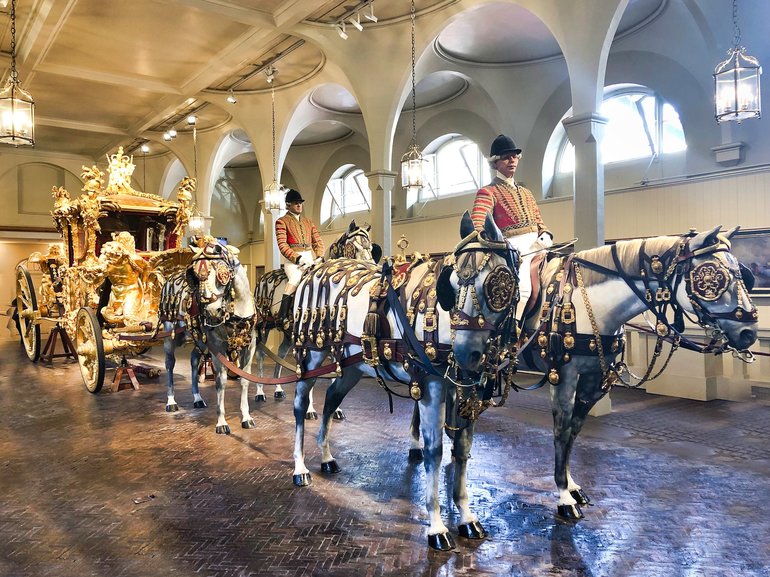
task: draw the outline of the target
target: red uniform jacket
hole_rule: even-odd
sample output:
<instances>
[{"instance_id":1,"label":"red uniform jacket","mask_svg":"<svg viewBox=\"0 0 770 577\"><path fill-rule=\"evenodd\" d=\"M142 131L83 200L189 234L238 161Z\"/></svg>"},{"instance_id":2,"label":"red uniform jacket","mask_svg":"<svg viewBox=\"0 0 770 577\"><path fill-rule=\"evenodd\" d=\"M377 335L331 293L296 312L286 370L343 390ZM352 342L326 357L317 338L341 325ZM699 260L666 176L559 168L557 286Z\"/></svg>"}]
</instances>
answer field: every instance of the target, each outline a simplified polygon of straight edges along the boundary
<instances>
[{"instance_id":1,"label":"red uniform jacket","mask_svg":"<svg viewBox=\"0 0 770 577\"><path fill-rule=\"evenodd\" d=\"M545 225L534 197L528 189L518 185L512 186L496 177L491 184L479 190L476 195L471 216L476 230L483 230L486 214L491 213L496 224L507 238L513 236L530 232L535 232L539 235L543 232L550 232Z\"/></svg>"},{"instance_id":2,"label":"red uniform jacket","mask_svg":"<svg viewBox=\"0 0 770 577\"><path fill-rule=\"evenodd\" d=\"M324 244L316 227L311 221L303 216L298 220L294 215L288 213L275 221L275 231L277 243L280 253L289 261L297 263L299 259L299 253L308 250L312 250L315 258L324 255Z\"/></svg>"}]
</instances>

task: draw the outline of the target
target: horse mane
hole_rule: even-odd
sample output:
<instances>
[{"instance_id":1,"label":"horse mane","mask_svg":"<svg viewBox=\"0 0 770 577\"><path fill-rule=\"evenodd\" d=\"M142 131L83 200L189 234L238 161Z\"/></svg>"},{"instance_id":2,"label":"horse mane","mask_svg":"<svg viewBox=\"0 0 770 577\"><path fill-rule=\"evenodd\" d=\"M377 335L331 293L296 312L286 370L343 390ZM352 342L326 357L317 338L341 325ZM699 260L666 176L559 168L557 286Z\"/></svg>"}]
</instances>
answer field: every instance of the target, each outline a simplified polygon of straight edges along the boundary
<instances>
[{"instance_id":1,"label":"horse mane","mask_svg":"<svg viewBox=\"0 0 770 577\"><path fill-rule=\"evenodd\" d=\"M646 255L662 255L681 238L674 236L660 236L643 239L642 238L617 241L615 244L619 260L625 272L630 275L638 275L639 254L643 243ZM612 245L605 245L599 247L578 251L576 257L614 271L616 267L612 254ZM583 265L582 270L583 279L586 285L597 284L607 279L607 275Z\"/></svg>"}]
</instances>

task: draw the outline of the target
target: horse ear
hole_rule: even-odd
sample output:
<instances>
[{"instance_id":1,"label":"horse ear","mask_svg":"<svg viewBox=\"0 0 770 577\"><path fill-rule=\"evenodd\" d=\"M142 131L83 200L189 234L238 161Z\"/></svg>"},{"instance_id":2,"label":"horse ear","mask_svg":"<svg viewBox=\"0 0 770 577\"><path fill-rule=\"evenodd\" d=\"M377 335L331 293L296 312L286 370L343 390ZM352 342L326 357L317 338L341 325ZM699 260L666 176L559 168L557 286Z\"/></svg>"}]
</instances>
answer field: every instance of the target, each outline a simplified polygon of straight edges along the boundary
<instances>
[{"instance_id":1,"label":"horse ear","mask_svg":"<svg viewBox=\"0 0 770 577\"><path fill-rule=\"evenodd\" d=\"M439 304L445 311L449 312L456 305L456 295L454 287L451 284L451 275L453 271L453 267L450 265L445 265L442 269L437 282L436 289L436 294Z\"/></svg>"},{"instance_id":2,"label":"horse ear","mask_svg":"<svg viewBox=\"0 0 770 577\"><path fill-rule=\"evenodd\" d=\"M462 239L466 238L468 235L472 234L475 229L469 212L466 210L462 217L461 222L460 231L460 235Z\"/></svg>"},{"instance_id":3,"label":"horse ear","mask_svg":"<svg viewBox=\"0 0 770 577\"><path fill-rule=\"evenodd\" d=\"M740 230L740 225L736 225L736 226L727 231L724 235L726 239L731 239L738 230Z\"/></svg>"},{"instance_id":4,"label":"horse ear","mask_svg":"<svg viewBox=\"0 0 770 577\"><path fill-rule=\"evenodd\" d=\"M357 228L356 223L354 218L350 223L348 230L348 232L352 232Z\"/></svg>"},{"instance_id":5,"label":"horse ear","mask_svg":"<svg viewBox=\"0 0 770 577\"><path fill-rule=\"evenodd\" d=\"M367 224L366 229L364 229L368 232L372 231L371 230L371 224Z\"/></svg>"},{"instance_id":6,"label":"horse ear","mask_svg":"<svg viewBox=\"0 0 770 577\"><path fill-rule=\"evenodd\" d=\"M382 248L379 244L373 243L372 244L371 253L375 264L379 262L382 257Z\"/></svg>"},{"instance_id":7,"label":"horse ear","mask_svg":"<svg viewBox=\"0 0 770 577\"><path fill-rule=\"evenodd\" d=\"M487 213L485 220L485 224L484 228L485 236L487 240L494 241L503 241L504 239L502 234L500 230L495 223L491 215L492 214Z\"/></svg>"},{"instance_id":8,"label":"horse ear","mask_svg":"<svg viewBox=\"0 0 770 577\"><path fill-rule=\"evenodd\" d=\"M721 228L720 224L710 231L697 234L697 235L690 240L690 251L695 250L699 248L712 245L718 242L717 236L719 235Z\"/></svg>"}]
</instances>

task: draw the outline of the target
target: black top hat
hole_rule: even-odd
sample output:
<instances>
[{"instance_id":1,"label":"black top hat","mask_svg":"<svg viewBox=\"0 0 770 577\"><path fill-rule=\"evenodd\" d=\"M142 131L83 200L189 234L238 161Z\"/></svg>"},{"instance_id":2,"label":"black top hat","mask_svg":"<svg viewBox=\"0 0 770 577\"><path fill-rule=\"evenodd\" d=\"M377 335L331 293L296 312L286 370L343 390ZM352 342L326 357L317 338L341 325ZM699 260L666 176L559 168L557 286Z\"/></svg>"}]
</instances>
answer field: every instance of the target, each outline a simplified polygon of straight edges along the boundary
<instances>
[{"instance_id":1,"label":"black top hat","mask_svg":"<svg viewBox=\"0 0 770 577\"><path fill-rule=\"evenodd\" d=\"M288 204L299 202L305 202L301 195L299 191L293 189L289 189L285 196L285 203Z\"/></svg>"},{"instance_id":2,"label":"black top hat","mask_svg":"<svg viewBox=\"0 0 770 577\"><path fill-rule=\"evenodd\" d=\"M521 154L522 150L516 146L515 142L509 137L501 134L495 138L491 146L490 160L498 160L503 157L510 154L514 154L516 155Z\"/></svg>"}]
</instances>

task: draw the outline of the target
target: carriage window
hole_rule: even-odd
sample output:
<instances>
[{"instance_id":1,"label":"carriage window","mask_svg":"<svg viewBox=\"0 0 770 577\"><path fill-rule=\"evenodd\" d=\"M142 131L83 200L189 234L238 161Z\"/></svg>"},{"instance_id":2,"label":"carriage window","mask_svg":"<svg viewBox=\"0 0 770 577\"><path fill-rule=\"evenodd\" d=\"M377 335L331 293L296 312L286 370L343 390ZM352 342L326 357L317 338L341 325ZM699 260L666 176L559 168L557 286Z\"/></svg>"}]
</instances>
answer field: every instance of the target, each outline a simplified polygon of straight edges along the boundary
<instances>
[{"instance_id":1,"label":"carriage window","mask_svg":"<svg viewBox=\"0 0 770 577\"><path fill-rule=\"evenodd\" d=\"M407 206L412 206L416 201L427 202L435 198L476 192L482 185L491 179L488 165L484 156L475 142L459 134L447 134L437 139L427 147L424 156L425 163L424 167L425 185L418 195L408 191Z\"/></svg>"},{"instance_id":2,"label":"carriage window","mask_svg":"<svg viewBox=\"0 0 770 577\"><path fill-rule=\"evenodd\" d=\"M606 98L601 106L600 113L608 119L602 143L602 159L605 164L640 159L649 159L657 155L684 151L687 147L679 116L674 107L652 92L639 90L617 93ZM556 160L558 173L570 173L575 169L574 147L568 140L561 125L562 143Z\"/></svg>"},{"instance_id":3,"label":"carriage window","mask_svg":"<svg viewBox=\"0 0 770 577\"><path fill-rule=\"evenodd\" d=\"M371 194L364 171L352 165L344 165L336 171L326 185L321 205L321 221L330 225L337 218L351 213L371 210Z\"/></svg>"}]
</instances>

